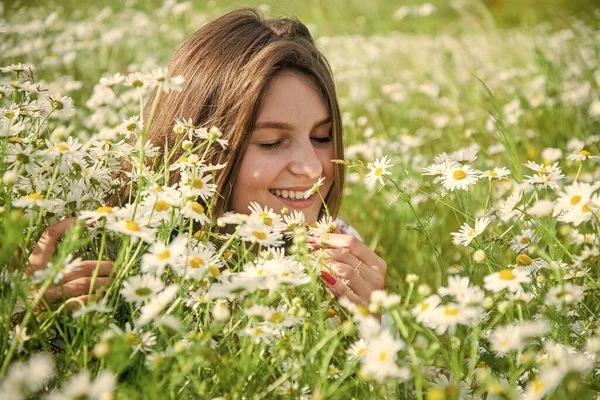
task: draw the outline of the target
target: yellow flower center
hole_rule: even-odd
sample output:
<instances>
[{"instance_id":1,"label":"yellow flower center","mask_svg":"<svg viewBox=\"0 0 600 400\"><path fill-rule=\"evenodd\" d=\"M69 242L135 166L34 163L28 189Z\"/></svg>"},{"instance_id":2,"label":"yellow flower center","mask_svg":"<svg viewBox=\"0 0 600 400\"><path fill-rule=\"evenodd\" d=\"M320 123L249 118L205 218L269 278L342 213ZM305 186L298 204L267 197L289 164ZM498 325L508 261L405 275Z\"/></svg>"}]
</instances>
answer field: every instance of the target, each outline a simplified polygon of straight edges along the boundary
<instances>
[{"instance_id":1,"label":"yellow flower center","mask_svg":"<svg viewBox=\"0 0 600 400\"><path fill-rule=\"evenodd\" d=\"M339 370L336 368L331 368L329 371L329 375L335 375L339 374Z\"/></svg>"},{"instance_id":2,"label":"yellow flower center","mask_svg":"<svg viewBox=\"0 0 600 400\"><path fill-rule=\"evenodd\" d=\"M41 194L37 193L33 193L26 196L27 201L28 200L43 200L44 198Z\"/></svg>"},{"instance_id":3,"label":"yellow flower center","mask_svg":"<svg viewBox=\"0 0 600 400\"><path fill-rule=\"evenodd\" d=\"M470 237L472 237L476 235L477 231L474 229L473 229L469 231L467 235Z\"/></svg>"},{"instance_id":4,"label":"yellow flower center","mask_svg":"<svg viewBox=\"0 0 600 400\"><path fill-rule=\"evenodd\" d=\"M522 238L520 242L521 242L521 244L525 245L530 243L531 242L530 238L525 236L525 237Z\"/></svg>"},{"instance_id":5,"label":"yellow flower center","mask_svg":"<svg viewBox=\"0 0 600 400\"><path fill-rule=\"evenodd\" d=\"M168 249L166 249L158 255L158 259L160 260L164 260L169 258L171 255L170 250Z\"/></svg>"},{"instance_id":6,"label":"yellow flower center","mask_svg":"<svg viewBox=\"0 0 600 400\"><path fill-rule=\"evenodd\" d=\"M589 205L589 203L587 203L582 206L582 212L586 213L589 212L590 212Z\"/></svg>"},{"instance_id":7,"label":"yellow flower center","mask_svg":"<svg viewBox=\"0 0 600 400\"><path fill-rule=\"evenodd\" d=\"M98 207L96 211L97 213L101 213L112 214L113 210L113 208L108 206L100 206L102 207Z\"/></svg>"},{"instance_id":8,"label":"yellow flower center","mask_svg":"<svg viewBox=\"0 0 600 400\"><path fill-rule=\"evenodd\" d=\"M539 172L541 174L545 174L547 173L547 169L544 167L542 167Z\"/></svg>"},{"instance_id":9,"label":"yellow flower center","mask_svg":"<svg viewBox=\"0 0 600 400\"><path fill-rule=\"evenodd\" d=\"M499 175L494 171L489 171L488 174L491 177L496 177Z\"/></svg>"},{"instance_id":10,"label":"yellow flower center","mask_svg":"<svg viewBox=\"0 0 600 400\"><path fill-rule=\"evenodd\" d=\"M208 268L209 273L214 277L217 277L221 275L221 272L219 268L215 265L210 265Z\"/></svg>"},{"instance_id":11,"label":"yellow flower center","mask_svg":"<svg viewBox=\"0 0 600 400\"><path fill-rule=\"evenodd\" d=\"M449 316L454 316L458 315L459 312L457 308L449 307L445 309L444 314L444 315Z\"/></svg>"},{"instance_id":12,"label":"yellow flower center","mask_svg":"<svg viewBox=\"0 0 600 400\"><path fill-rule=\"evenodd\" d=\"M192 257L194 258L190 259L189 264L190 267L196 269L205 264L204 260L198 257Z\"/></svg>"},{"instance_id":13,"label":"yellow flower center","mask_svg":"<svg viewBox=\"0 0 600 400\"><path fill-rule=\"evenodd\" d=\"M262 212L257 215L262 218L263 218L264 224L267 226L271 226L273 222L273 220L269 215L268 213Z\"/></svg>"},{"instance_id":14,"label":"yellow flower center","mask_svg":"<svg viewBox=\"0 0 600 400\"><path fill-rule=\"evenodd\" d=\"M377 168L374 173L375 176L379 176L383 173L383 169L381 168Z\"/></svg>"},{"instance_id":15,"label":"yellow flower center","mask_svg":"<svg viewBox=\"0 0 600 400\"><path fill-rule=\"evenodd\" d=\"M424 303L421 303L421 312L423 312L427 310L430 306L430 304L426 302L422 302Z\"/></svg>"},{"instance_id":16,"label":"yellow flower center","mask_svg":"<svg viewBox=\"0 0 600 400\"><path fill-rule=\"evenodd\" d=\"M157 186L153 188L153 191L158 192L164 192L164 190L161 186Z\"/></svg>"},{"instance_id":17,"label":"yellow flower center","mask_svg":"<svg viewBox=\"0 0 600 400\"><path fill-rule=\"evenodd\" d=\"M537 393L541 393L544 388L544 383L540 380L536 379L531 383L533 384L534 392Z\"/></svg>"},{"instance_id":18,"label":"yellow flower center","mask_svg":"<svg viewBox=\"0 0 600 400\"><path fill-rule=\"evenodd\" d=\"M503 280L507 281L515 279L516 277L512 270L510 269L503 269L499 271L499 276L501 280Z\"/></svg>"},{"instance_id":19,"label":"yellow flower center","mask_svg":"<svg viewBox=\"0 0 600 400\"><path fill-rule=\"evenodd\" d=\"M168 210L170 205L169 204L169 203L164 200L158 200L155 205L155 207L154 207L157 212Z\"/></svg>"},{"instance_id":20,"label":"yellow flower center","mask_svg":"<svg viewBox=\"0 0 600 400\"><path fill-rule=\"evenodd\" d=\"M204 183L201 179L195 178L194 177L192 184L193 187L197 189L202 189L204 187Z\"/></svg>"},{"instance_id":21,"label":"yellow flower center","mask_svg":"<svg viewBox=\"0 0 600 400\"><path fill-rule=\"evenodd\" d=\"M61 143L61 144L56 145L56 148L62 151L68 151L70 148L66 145Z\"/></svg>"},{"instance_id":22,"label":"yellow flower center","mask_svg":"<svg viewBox=\"0 0 600 400\"><path fill-rule=\"evenodd\" d=\"M145 287L140 287L135 290L136 295L145 297L150 295L152 292L149 288Z\"/></svg>"},{"instance_id":23,"label":"yellow flower center","mask_svg":"<svg viewBox=\"0 0 600 400\"><path fill-rule=\"evenodd\" d=\"M589 157L591 154L590 152L585 150L582 150L578 152L578 154L585 157Z\"/></svg>"},{"instance_id":24,"label":"yellow flower center","mask_svg":"<svg viewBox=\"0 0 600 400\"><path fill-rule=\"evenodd\" d=\"M466 178L466 173L462 170L456 170L452 175L455 180L461 180L465 178Z\"/></svg>"},{"instance_id":25,"label":"yellow flower center","mask_svg":"<svg viewBox=\"0 0 600 400\"><path fill-rule=\"evenodd\" d=\"M366 349L364 348L362 348L358 350L357 355L362 357L366 352Z\"/></svg>"},{"instance_id":26,"label":"yellow flower center","mask_svg":"<svg viewBox=\"0 0 600 400\"><path fill-rule=\"evenodd\" d=\"M388 356L389 355L385 352L381 352L379 358L379 360L383 362L387 360Z\"/></svg>"},{"instance_id":27,"label":"yellow flower center","mask_svg":"<svg viewBox=\"0 0 600 400\"><path fill-rule=\"evenodd\" d=\"M253 231L252 234L255 237L260 240L265 240L267 238L267 234L264 232L257 231Z\"/></svg>"},{"instance_id":28,"label":"yellow flower center","mask_svg":"<svg viewBox=\"0 0 600 400\"><path fill-rule=\"evenodd\" d=\"M136 344L140 342L140 339L138 335L134 332L128 332L124 337L126 341L130 344Z\"/></svg>"},{"instance_id":29,"label":"yellow flower center","mask_svg":"<svg viewBox=\"0 0 600 400\"><path fill-rule=\"evenodd\" d=\"M280 312L275 312L270 316L269 321L269 322L274 323L281 323L285 319L284 315Z\"/></svg>"},{"instance_id":30,"label":"yellow flower center","mask_svg":"<svg viewBox=\"0 0 600 400\"><path fill-rule=\"evenodd\" d=\"M516 261L517 265L524 266L528 266L532 264L532 259L528 256L525 254L520 254L516 257Z\"/></svg>"},{"instance_id":31,"label":"yellow flower center","mask_svg":"<svg viewBox=\"0 0 600 400\"><path fill-rule=\"evenodd\" d=\"M192 206L191 204L192 210L196 213L200 214L204 213L204 207L200 204L196 202L192 202Z\"/></svg>"},{"instance_id":32,"label":"yellow flower center","mask_svg":"<svg viewBox=\"0 0 600 400\"><path fill-rule=\"evenodd\" d=\"M128 220L126 220L125 224L125 228L130 231L138 232L142 230L141 229L138 224L132 221Z\"/></svg>"},{"instance_id":33,"label":"yellow flower center","mask_svg":"<svg viewBox=\"0 0 600 400\"><path fill-rule=\"evenodd\" d=\"M582 197L578 195L574 195L570 200L571 205L575 205L579 203L581 201Z\"/></svg>"}]
</instances>

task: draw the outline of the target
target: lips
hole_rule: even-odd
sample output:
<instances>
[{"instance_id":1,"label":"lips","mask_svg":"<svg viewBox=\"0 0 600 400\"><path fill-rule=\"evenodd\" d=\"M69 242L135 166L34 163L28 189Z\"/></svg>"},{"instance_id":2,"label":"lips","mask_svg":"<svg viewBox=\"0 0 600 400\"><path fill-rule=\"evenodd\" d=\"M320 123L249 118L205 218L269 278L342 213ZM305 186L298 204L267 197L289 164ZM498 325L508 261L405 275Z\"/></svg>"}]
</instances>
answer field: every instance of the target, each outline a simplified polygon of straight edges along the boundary
<instances>
[{"instance_id":1,"label":"lips","mask_svg":"<svg viewBox=\"0 0 600 400\"><path fill-rule=\"evenodd\" d=\"M303 198L304 191L293 191L294 195L301 194L300 198L290 198L290 191L287 191L288 198L283 197L284 190L276 189L270 189L269 192L277 199L288 207L296 209L304 209L308 208L313 205L319 195L313 194L307 199Z\"/></svg>"}]
</instances>

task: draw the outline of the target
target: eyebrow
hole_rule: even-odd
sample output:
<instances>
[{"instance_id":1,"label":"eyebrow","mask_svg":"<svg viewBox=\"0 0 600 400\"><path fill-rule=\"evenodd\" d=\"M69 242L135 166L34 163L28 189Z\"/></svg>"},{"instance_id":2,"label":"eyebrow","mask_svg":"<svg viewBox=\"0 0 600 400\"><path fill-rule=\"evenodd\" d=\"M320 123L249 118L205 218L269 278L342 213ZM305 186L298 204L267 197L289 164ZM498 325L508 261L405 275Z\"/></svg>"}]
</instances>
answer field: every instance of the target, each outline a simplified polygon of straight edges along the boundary
<instances>
[{"instance_id":1,"label":"eyebrow","mask_svg":"<svg viewBox=\"0 0 600 400\"><path fill-rule=\"evenodd\" d=\"M286 130L291 131L295 129L294 125L285 122L271 121L267 121L263 122L259 122L254 125L254 130L267 129L275 129ZM311 131L316 128L331 122L331 116L329 116L322 120L315 123L311 129Z\"/></svg>"}]
</instances>

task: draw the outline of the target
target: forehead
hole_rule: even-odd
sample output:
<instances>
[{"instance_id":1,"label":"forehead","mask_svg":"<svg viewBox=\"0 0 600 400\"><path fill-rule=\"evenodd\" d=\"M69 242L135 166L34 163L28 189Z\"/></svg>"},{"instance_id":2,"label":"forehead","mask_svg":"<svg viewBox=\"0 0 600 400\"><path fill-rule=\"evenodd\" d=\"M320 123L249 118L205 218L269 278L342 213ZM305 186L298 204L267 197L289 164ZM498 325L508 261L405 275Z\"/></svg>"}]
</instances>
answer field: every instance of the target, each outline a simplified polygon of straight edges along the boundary
<instances>
[{"instance_id":1,"label":"forehead","mask_svg":"<svg viewBox=\"0 0 600 400\"><path fill-rule=\"evenodd\" d=\"M259 107L258 117L256 122L275 121L284 121L296 124L300 124L304 123L311 124L316 121L326 119L329 115L329 109L325 100L314 82L307 76L298 72L282 72L271 79L266 89Z\"/></svg>"}]
</instances>

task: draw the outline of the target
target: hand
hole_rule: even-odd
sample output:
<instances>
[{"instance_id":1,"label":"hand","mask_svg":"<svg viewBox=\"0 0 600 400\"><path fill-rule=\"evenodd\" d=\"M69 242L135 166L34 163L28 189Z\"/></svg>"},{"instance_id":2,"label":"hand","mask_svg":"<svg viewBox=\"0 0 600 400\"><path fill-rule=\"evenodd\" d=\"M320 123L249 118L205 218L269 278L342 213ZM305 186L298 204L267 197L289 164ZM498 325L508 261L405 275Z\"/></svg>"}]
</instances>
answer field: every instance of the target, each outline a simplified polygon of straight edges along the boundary
<instances>
[{"instance_id":1,"label":"hand","mask_svg":"<svg viewBox=\"0 0 600 400\"><path fill-rule=\"evenodd\" d=\"M340 297L345 297L356 304L368 306L372 291L384 289L387 263L353 235L331 233L323 235L314 242L308 241L314 248L321 249L317 252L324 264L321 269L324 279L335 296ZM348 281L347 287L341 280Z\"/></svg>"},{"instance_id":2,"label":"hand","mask_svg":"<svg viewBox=\"0 0 600 400\"><path fill-rule=\"evenodd\" d=\"M95 291L104 286L109 286L114 280L110 275L114 265L113 261L108 261L87 260L81 262L74 271L64 273L61 284L50 286L45 293L46 299L50 301L59 301L66 298L66 302L67 308L72 309L76 308L83 302L85 305L89 299L90 286L95 269L99 262L99 267L98 274L95 281L93 290ZM54 225L48 227L44 232L38 241L28 260L27 273L32 274L37 270L45 269L54 254L58 240L77 222L76 218L68 218Z\"/></svg>"}]
</instances>

